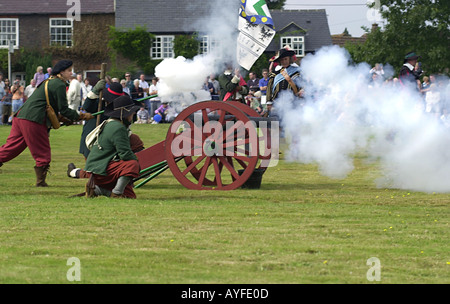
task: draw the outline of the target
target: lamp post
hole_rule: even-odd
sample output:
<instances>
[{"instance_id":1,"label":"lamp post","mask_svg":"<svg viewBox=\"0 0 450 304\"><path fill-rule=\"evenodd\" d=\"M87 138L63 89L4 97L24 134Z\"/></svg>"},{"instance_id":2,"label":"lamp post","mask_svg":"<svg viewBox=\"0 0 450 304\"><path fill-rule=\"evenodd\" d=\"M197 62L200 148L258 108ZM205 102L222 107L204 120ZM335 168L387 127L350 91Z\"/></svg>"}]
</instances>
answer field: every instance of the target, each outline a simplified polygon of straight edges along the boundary
<instances>
[{"instance_id":1,"label":"lamp post","mask_svg":"<svg viewBox=\"0 0 450 304\"><path fill-rule=\"evenodd\" d=\"M11 83L11 54L14 53L14 45L12 41L13 40L8 40L8 78L10 81Z\"/></svg>"}]
</instances>

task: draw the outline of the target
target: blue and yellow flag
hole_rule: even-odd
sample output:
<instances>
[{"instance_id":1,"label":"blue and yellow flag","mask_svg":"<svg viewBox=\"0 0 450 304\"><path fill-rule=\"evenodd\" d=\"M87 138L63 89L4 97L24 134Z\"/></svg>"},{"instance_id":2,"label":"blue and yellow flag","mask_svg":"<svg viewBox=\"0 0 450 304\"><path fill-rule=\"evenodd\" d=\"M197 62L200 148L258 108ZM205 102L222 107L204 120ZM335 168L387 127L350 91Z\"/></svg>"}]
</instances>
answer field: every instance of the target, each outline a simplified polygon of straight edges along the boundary
<instances>
[{"instance_id":1,"label":"blue and yellow flag","mask_svg":"<svg viewBox=\"0 0 450 304\"><path fill-rule=\"evenodd\" d=\"M250 70L252 66L269 45L275 35L274 24L265 0L241 0L241 6L239 12L240 17L238 26L239 32L237 44L237 62L245 69Z\"/></svg>"},{"instance_id":2,"label":"blue and yellow flag","mask_svg":"<svg viewBox=\"0 0 450 304\"><path fill-rule=\"evenodd\" d=\"M273 21L269 10L265 0L240 0L241 2L240 12L240 16L244 18L251 24L263 24L268 26L274 30L274 26Z\"/></svg>"}]
</instances>

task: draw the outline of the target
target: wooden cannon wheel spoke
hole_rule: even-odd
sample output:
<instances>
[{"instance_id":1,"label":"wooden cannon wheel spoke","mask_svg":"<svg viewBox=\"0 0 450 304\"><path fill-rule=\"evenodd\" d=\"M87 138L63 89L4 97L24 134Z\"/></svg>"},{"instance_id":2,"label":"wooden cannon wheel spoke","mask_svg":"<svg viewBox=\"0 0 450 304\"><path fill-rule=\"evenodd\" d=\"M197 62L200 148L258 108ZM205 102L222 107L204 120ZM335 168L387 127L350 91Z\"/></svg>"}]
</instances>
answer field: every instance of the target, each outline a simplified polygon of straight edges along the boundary
<instances>
[{"instance_id":1,"label":"wooden cannon wheel spoke","mask_svg":"<svg viewBox=\"0 0 450 304\"><path fill-rule=\"evenodd\" d=\"M269 164L271 157L271 134L270 129L266 128L259 128L258 139L259 144L258 147L259 164L256 167L259 169L266 169ZM248 106L242 103L235 101L227 101L227 102L237 107L247 115L251 117L256 117L261 116L257 112ZM260 149L262 145L265 149ZM278 150L275 152L278 153Z\"/></svg>"},{"instance_id":2,"label":"wooden cannon wheel spoke","mask_svg":"<svg viewBox=\"0 0 450 304\"><path fill-rule=\"evenodd\" d=\"M183 137L179 137L181 133L174 131L176 128L169 128L166 138L166 158L170 169L177 180L184 186L190 189L209 190L230 190L235 189L243 185L253 172L258 161L257 147L258 139L256 130L250 122L249 117L240 109L228 103L215 101L207 101L194 104L187 108L178 115L173 123L175 126L185 124L189 130L184 129ZM184 160L177 163L174 159L181 156L171 151L174 140L187 140L190 136L191 142L181 144L182 152L191 155L182 155ZM244 132L227 132L228 122L238 122L249 129ZM197 118L201 116L202 131L199 125ZM203 130L205 125L214 126L209 130ZM229 135L234 134L231 140L226 138L227 133ZM192 120L194 114L199 115ZM201 131L201 135L193 133ZM244 148L251 145L252 149ZM202 142L199 142L200 137Z\"/></svg>"}]
</instances>

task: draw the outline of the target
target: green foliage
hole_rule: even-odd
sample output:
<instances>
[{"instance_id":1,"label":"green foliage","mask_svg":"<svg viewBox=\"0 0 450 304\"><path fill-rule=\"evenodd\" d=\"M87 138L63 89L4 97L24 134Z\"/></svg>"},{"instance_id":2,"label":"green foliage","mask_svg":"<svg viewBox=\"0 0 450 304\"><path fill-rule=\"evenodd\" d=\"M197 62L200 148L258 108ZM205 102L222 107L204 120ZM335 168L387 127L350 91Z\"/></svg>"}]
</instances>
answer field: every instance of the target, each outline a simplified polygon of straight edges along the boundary
<instances>
[{"instance_id":1,"label":"green foliage","mask_svg":"<svg viewBox=\"0 0 450 304\"><path fill-rule=\"evenodd\" d=\"M175 37L174 42L174 49L175 57L182 56L188 59L191 59L197 55L198 55L199 45L200 44L198 40L195 35L191 36L185 35L180 35Z\"/></svg>"},{"instance_id":2,"label":"green foliage","mask_svg":"<svg viewBox=\"0 0 450 304\"><path fill-rule=\"evenodd\" d=\"M52 55L48 53L44 53L40 51L36 50L32 50L21 48L20 47L19 51L14 53L14 59L12 67L13 71L26 71L26 79L27 85L32 78L33 78L35 73L38 66L42 66L44 69L44 73L46 73L46 68L52 66Z\"/></svg>"},{"instance_id":3,"label":"green foliage","mask_svg":"<svg viewBox=\"0 0 450 304\"><path fill-rule=\"evenodd\" d=\"M286 1L287 0L266 0L266 3L269 9L283 9L284 5Z\"/></svg>"},{"instance_id":4,"label":"green foliage","mask_svg":"<svg viewBox=\"0 0 450 304\"><path fill-rule=\"evenodd\" d=\"M52 65L52 55L50 54L44 53L38 50L34 50L21 48L15 51L11 56L11 71L26 71L26 79L27 84L33 77L35 73L38 66L42 66L45 72L46 68ZM0 70L4 75L4 79L8 77L8 50L2 49L0 52Z\"/></svg>"},{"instance_id":5,"label":"green foliage","mask_svg":"<svg viewBox=\"0 0 450 304\"><path fill-rule=\"evenodd\" d=\"M2 72L4 76L3 79L4 79L8 76L4 77L8 74L8 50L6 49L0 49L0 72Z\"/></svg>"},{"instance_id":6,"label":"green foliage","mask_svg":"<svg viewBox=\"0 0 450 304\"><path fill-rule=\"evenodd\" d=\"M155 72L155 68L161 61L162 63L162 59L158 60L148 60L144 66L142 67L144 71L145 74L149 75L153 75Z\"/></svg>"},{"instance_id":7,"label":"green foliage","mask_svg":"<svg viewBox=\"0 0 450 304\"><path fill-rule=\"evenodd\" d=\"M449 22L450 14L450 6L448 0L413 0L407 1L385 0L380 0L381 6L380 11L382 15L387 21L386 25L382 31L377 30L368 34L366 43L363 45L346 45L355 62L360 62L365 61L372 64L376 62L389 63L398 71L403 63L403 59L406 53L414 51L422 56L421 60L423 64L423 68L426 73L438 73L443 71L450 66L450 54L449 50L450 28Z\"/></svg>"},{"instance_id":8,"label":"green foliage","mask_svg":"<svg viewBox=\"0 0 450 304\"><path fill-rule=\"evenodd\" d=\"M149 60L149 55L150 49L154 35L148 32L144 27L138 26L134 29L126 30L120 30L115 27L111 26L109 32L109 41L108 46L113 49L123 57L135 62L140 66L144 66Z\"/></svg>"}]
</instances>

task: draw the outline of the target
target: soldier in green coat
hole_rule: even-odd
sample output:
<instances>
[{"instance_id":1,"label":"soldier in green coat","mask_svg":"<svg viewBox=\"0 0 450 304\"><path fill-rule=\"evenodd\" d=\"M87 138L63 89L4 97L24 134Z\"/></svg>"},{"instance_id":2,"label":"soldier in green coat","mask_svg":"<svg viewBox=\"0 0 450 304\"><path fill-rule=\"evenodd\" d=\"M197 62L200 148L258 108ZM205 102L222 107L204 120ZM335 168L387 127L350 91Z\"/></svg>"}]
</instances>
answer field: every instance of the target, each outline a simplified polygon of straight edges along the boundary
<instances>
[{"instance_id":1,"label":"soldier in green coat","mask_svg":"<svg viewBox=\"0 0 450 304\"><path fill-rule=\"evenodd\" d=\"M35 161L36 187L47 187L46 178L50 166L51 158L51 150L49 138L49 131L51 127L51 123L47 115L46 109L47 105L47 96L48 94L48 101L56 113L60 114L70 121L88 120L94 117L88 113L83 113L79 114L75 111L68 108L66 93L66 86L68 80L72 74L72 61L68 60L61 60L53 66L52 77L41 83L18 111L13 119L10 133L4 145L0 147L0 166L5 163L13 159L23 152L28 147ZM47 94L45 88L47 84Z\"/></svg>"},{"instance_id":2,"label":"soldier in green coat","mask_svg":"<svg viewBox=\"0 0 450 304\"><path fill-rule=\"evenodd\" d=\"M232 73L232 65L228 63L224 72L224 73L220 74L218 78L219 83L220 87L220 101L224 101L237 100L243 103L245 103L244 97L248 94L248 87L246 83L240 73L240 69L236 68L234 71L234 76Z\"/></svg>"},{"instance_id":3,"label":"soldier in green coat","mask_svg":"<svg viewBox=\"0 0 450 304\"><path fill-rule=\"evenodd\" d=\"M128 126L132 123L133 115L139 108L128 95L124 95L117 98L105 108L104 114L111 118L106 121L94 144L87 158L85 170L93 174L86 186L86 197L104 196L115 197L136 198L131 182L135 178L139 176L140 167L136 156L131 149L130 144Z\"/></svg>"}]
</instances>

